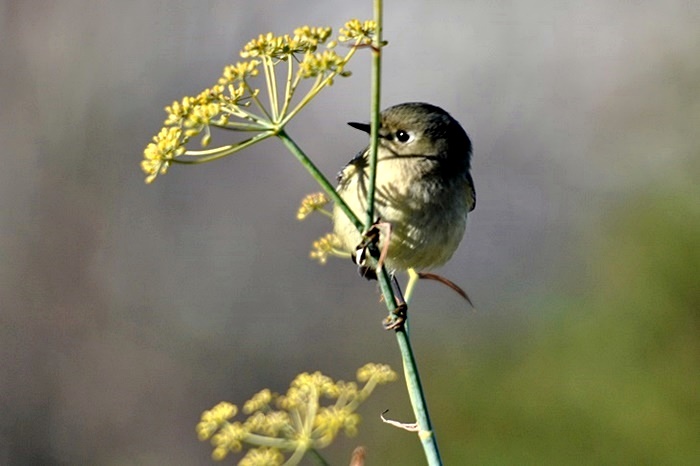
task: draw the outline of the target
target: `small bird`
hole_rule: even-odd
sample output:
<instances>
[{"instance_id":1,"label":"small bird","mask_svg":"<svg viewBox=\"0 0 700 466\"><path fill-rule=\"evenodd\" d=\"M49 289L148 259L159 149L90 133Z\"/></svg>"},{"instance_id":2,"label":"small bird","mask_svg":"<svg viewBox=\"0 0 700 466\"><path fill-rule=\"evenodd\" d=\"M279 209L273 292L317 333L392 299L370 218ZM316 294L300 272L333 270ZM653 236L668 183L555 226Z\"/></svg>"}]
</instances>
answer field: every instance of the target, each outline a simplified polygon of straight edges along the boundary
<instances>
[{"instance_id":1,"label":"small bird","mask_svg":"<svg viewBox=\"0 0 700 466\"><path fill-rule=\"evenodd\" d=\"M463 127L444 110L431 104L413 102L393 106L381 111L375 192L375 214L377 222L389 223L389 235L380 235L379 248L386 251L384 265L390 273L412 269L419 271L426 270L442 265L450 259L463 238L468 214L475 208L476 196L470 169L472 144ZM353 212L361 219L365 219L369 173L369 148L366 148L351 160L339 174L337 191ZM334 232L344 250L353 254L363 241L362 235L337 205L333 209ZM349 126L370 133L370 124L351 122Z\"/></svg>"}]
</instances>

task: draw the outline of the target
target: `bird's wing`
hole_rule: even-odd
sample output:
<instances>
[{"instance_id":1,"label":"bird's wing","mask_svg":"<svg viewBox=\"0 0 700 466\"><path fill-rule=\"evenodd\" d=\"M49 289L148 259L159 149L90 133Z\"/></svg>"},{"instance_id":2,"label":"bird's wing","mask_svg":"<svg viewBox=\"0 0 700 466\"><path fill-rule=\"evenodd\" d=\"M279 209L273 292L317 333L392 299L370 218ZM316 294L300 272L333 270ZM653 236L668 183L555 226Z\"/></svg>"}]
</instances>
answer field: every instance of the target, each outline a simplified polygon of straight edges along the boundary
<instances>
[{"instance_id":1,"label":"bird's wing","mask_svg":"<svg viewBox=\"0 0 700 466\"><path fill-rule=\"evenodd\" d=\"M467 176L468 187L467 188L467 199L469 210L469 212L474 211L476 204L476 193L472 177L468 171Z\"/></svg>"},{"instance_id":2,"label":"bird's wing","mask_svg":"<svg viewBox=\"0 0 700 466\"><path fill-rule=\"evenodd\" d=\"M339 185L349 176L357 170L361 170L363 168L367 165L367 149L364 149L356 154L341 170L337 175L336 179Z\"/></svg>"}]
</instances>

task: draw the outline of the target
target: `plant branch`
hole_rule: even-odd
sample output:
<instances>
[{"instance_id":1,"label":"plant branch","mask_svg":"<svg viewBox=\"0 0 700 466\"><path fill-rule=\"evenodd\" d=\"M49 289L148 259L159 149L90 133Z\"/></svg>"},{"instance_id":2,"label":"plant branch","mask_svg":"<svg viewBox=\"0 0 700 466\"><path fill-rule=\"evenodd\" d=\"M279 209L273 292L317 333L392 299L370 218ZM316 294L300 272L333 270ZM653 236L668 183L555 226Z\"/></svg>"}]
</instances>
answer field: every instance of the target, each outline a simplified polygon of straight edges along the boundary
<instances>
[{"instance_id":1,"label":"plant branch","mask_svg":"<svg viewBox=\"0 0 700 466\"><path fill-rule=\"evenodd\" d=\"M249 93L253 102L256 104L263 114L268 121L272 121L272 118L265 107L262 103L258 97L258 92L254 89L248 84L247 80L243 79L243 84ZM241 111L239 116L242 118L251 119L257 123L261 120L248 112ZM265 70L266 82L268 73L266 68L263 69Z\"/></svg>"},{"instance_id":2,"label":"plant branch","mask_svg":"<svg viewBox=\"0 0 700 466\"><path fill-rule=\"evenodd\" d=\"M291 102L293 96L293 92L296 87L300 74L297 74L297 78L298 79L294 80L293 73L294 66L293 65L294 57L292 54L287 60L287 76L285 86L285 100L282 108L279 114L283 117L286 113L288 109Z\"/></svg>"},{"instance_id":3,"label":"plant branch","mask_svg":"<svg viewBox=\"0 0 700 466\"><path fill-rule=\"evenodd\" d=\"M374 222L374 205L376 182L377 163L380 119L381 81L381 58L382 36L382 23L383 19L382 6L382 0L374 0L374 19L376 23L376 30L372 46L371 89L371 105L370 114L371 118L370 129L369 166L369 174L367 200L367 216L365 222L365 229L368 230Z\"/></svg>"},{"instance_id":4,"label":"plant branch","mask_svg":"<svg viewBox=\"0 0 700 466\"><path fill-rule=\"evenodd\" d=\"M417 424L419 437L422 444L427 461L430 466L438 466L442 465L435 435L432 429L426 402L415 359L407 330L407 320L395 330L403 364L406 383ZM372 87L370 147L370 174L367 203L367 215L365 223L365 232L374 222L374 201L376 178L380 101L382 33L382 0L374 0L374 18L377 28L372 47ZM380 267L377 272L380 288L391 317L397 318L393 314L397 308L396 299L390 282L390 278L384 267ZM370 252L375 259L379 257L375 247Z\"/></svg>"},{"instance_id":5,"label":"plant branch","mask_svg":"<svg viewBox=\"0 0 700 466\"><path fill-rule=\"evenodd\" d=\"M185 164L196 164L208 162L228 156L274 135L274 132L270 131L262 132L253 137L234 145L223 146L218 148L200 151L195 151L189 150L182 155L196 157L189 159L172 159L172 163Z\"/></svg>"},{"instance_id":6,"label":"plant branch","mask_svg":"<svg viewBox=\"0 0 700 466\"><path fill-rule=\"evenodd\" d=\"M363 224L355 214L338 194L335 189L328 180L313 163L310 159L288 134L282 129L276 134L291 153L296 156L299 161L319 184L325 193L348 217L355 225L358 230L362 230Z\"/></svg>"},{"instance_id":7,"label":"plant branch","mask_svg":"<svg viewBox=\"0 0 700 466\"><path fill-rule=\"evenodd\" d=\"M323 89L337 76L340 70L336 70L325 76L320 75L309 91L295 107L284 117L280 123L280 126L283 126L304 107ZM344 63L347 63L355 53L357 47L353 46L344 58ZM295 82L292 88L294 90L298 81Z\"/></svg>"},{"instance_id":8,"label":"plant branch","mask_svg":"<svg viewBox=\"0 0 700 466\"><path fill-rule=\"evenodd\" d=\"M269 102L271 114L271 121L276 121L277 115L275 104L273 99L272 82L274 76L272 73L272 68L273 68L270 64L271 59L267 56L263 56L262 61Z\"/></svg>"}]
</instances>

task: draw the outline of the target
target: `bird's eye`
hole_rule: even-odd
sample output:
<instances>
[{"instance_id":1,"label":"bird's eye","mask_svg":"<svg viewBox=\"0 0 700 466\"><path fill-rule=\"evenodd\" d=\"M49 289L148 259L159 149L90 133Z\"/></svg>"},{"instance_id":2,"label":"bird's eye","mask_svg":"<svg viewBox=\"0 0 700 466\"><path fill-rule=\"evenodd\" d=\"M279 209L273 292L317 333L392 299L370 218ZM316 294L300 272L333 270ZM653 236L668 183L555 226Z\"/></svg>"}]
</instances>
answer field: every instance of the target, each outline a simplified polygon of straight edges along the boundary
<instances>
[{"instance_id":1,"label":"bird's eye","mask_svg":"<svg viewBox=\"0 0 700 466\"><path fill-rule=\"evenodd\" d=\"M403 130L398 130L396 133L396 139L400 142L405 143L412 139L412 138L411 134Z\"/></svg>"}]
</instances>

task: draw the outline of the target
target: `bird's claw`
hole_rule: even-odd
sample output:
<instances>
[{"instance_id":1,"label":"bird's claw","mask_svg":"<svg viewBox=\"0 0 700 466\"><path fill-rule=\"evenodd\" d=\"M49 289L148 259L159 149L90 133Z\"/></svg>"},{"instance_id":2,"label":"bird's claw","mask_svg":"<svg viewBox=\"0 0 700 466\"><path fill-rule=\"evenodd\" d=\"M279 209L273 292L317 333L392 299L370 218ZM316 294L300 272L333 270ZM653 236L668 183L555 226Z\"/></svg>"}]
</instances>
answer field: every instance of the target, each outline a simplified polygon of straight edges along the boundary
<instances>
[{"instance_id":1,"label":"bird's claw","mask_svg":"<svg viewBox=\"0 0 700 466\"><path fill-rule=\"evenodd\" d=\"M383 322L383 326L385 330L392 330L397 331L403 329L406 321L407 315L407 309L408 307L406 303L401 303L393 310L391 314L386 317Z\"/></svg>"},{"instance_id":2,"label":"bird's claw","mask_svg":"<svg viewBox=\"0 0 700 466\"><path fill-rule=\"evenodd\" d=\"M370 267L365 265L362 265L358 266L358 272L360 276L368 280L369 281L373 280L377 280L377 275L375 271Z\"/></svg>"},{"instance_id":3,"label":"bird's claw","mask_svg":"<svg viewBox=\"0 0 700 466\"><path fill-rule=\"evenodd\" d=\"M372 249L378 248L379 244L380 236L383 232L387 237L384 246L379 253L376 266L374 269L378 270L382 267L388 251L388 247L389 243L388 239L391 233L391 227L389 223L380 221L379 219L363 234L361 243L356 248L355 252L352 257L354 262L360 267L360 275L369 279L376 279L376 273L373 275L367 272L371 268L367 263L368 256Z\"/></svg>"}]
</instances>

